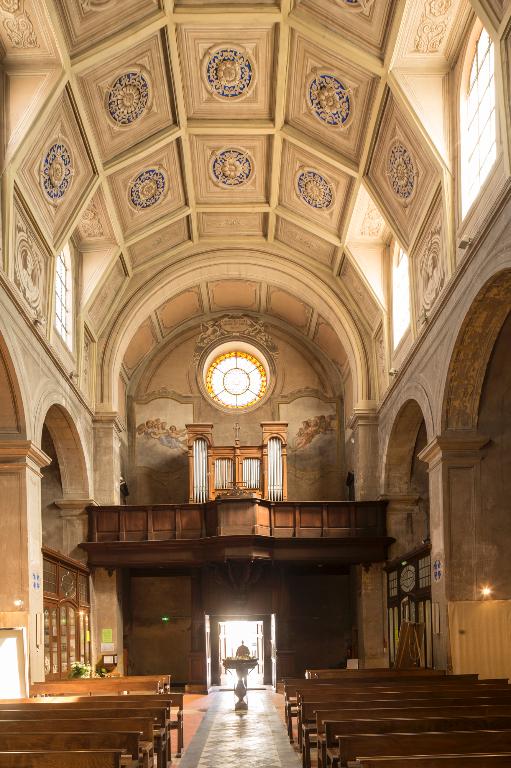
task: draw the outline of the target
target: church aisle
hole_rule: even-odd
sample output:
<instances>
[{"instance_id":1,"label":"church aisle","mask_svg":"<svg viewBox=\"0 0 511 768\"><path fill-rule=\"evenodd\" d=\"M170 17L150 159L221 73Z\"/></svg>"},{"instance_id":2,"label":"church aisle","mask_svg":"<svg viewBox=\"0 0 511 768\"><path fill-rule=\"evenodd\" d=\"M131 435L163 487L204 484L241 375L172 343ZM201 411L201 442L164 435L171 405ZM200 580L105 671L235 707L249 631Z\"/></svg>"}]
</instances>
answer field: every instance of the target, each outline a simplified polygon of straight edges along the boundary
<instances>
[{"instance_id":1,"label":"church aisle","mask_svg":"<svg viewBox=\"0 0 511 768\"><path fill-rule=\"evenodd\" d=\"M230 691L218 690L210 693L211 702L207 712L178 765L183 768L237 768L241 765L248 768L300 768L301 762L289 742L283 722L273 703L273 696L271 690L257 690L249 691L249 710L243 714L234 712L234 694Z\"/></svg>"}]
</instances>

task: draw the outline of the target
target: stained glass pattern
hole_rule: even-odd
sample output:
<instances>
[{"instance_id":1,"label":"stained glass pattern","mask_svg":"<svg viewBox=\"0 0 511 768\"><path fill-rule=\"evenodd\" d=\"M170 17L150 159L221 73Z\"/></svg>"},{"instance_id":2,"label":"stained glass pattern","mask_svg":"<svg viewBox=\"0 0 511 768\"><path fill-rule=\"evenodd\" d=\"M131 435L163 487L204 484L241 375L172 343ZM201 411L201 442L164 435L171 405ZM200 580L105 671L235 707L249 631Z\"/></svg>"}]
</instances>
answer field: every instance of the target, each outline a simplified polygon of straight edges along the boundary
<instances>
[{"instance_id":1,"label":"stained glass pattern","mask_svg":"<svg viewBox=\"0 0 511 768\"><path fill-rule=\"evenodd\" d=\"M236 409L250 407L259 401L264 395L267 389L267 375L264 367L258 359L249 353L237 351L220 354L209 366L206 376L206 388L209 395L218 403L226 407Z\"/></svg>"}]
</instances>

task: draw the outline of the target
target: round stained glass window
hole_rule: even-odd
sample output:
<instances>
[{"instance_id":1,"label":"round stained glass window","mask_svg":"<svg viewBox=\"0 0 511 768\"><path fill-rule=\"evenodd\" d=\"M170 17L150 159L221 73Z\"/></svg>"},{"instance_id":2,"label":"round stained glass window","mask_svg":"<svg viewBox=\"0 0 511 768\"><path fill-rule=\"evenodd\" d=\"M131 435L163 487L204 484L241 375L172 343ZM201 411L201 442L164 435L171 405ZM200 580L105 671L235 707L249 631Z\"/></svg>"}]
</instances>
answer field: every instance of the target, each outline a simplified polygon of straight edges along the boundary
<instances>
[{"instance_id":1,"label":"round stained glass window","mask_svg":"<svg viewBox=\"0 0 511 768\"><path fill-rule=\"evenodd\" d=\"M226 407L235 409L250 407L262 399L266 392L268 383L266 370L261 361L248 352L238 351L231 351L218 355L211 363L207 371L205 382L207 391L214 401Z\"/></svg>"}]
</instances>

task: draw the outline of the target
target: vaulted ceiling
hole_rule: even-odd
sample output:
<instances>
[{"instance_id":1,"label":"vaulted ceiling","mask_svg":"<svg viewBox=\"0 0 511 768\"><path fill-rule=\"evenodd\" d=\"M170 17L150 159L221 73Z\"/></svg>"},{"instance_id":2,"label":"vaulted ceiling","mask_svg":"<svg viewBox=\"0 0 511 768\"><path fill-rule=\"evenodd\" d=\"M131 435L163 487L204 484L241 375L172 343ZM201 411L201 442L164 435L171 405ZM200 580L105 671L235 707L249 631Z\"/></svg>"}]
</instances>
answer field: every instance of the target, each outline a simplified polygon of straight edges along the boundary
<instances>
[{"instance_id":1,"label":"vaulted ceiling","mask_svg":"<svg viewBox=\"0 0 511 768\"><path fill-rule=\"evenodd\" d=\"M149 321L163 338L167 322L185 322L197 301L197 314L213 312L220 290L230 297L223 309L239 308L253 288L258 313L284 313L312 339L323 321L344 346L351 369L366 365L368 380L375 363L374 343L384 343L385 284L384 253L392 235L410 252L419 241L425 221L444 217L450 206L451 180L448 115L444 103L445 82L471 12L466 0L131 0L0 0L0 25L8 118L4 139L5 185L11 185L17 200L13 217L31 224L50 254L72 238L81 256L82 339L97 346L97 360L119 369L135 333ZM375 397L374 385L359 386L358 397ZM109 401L105 389L97 397Z\"/></svg>"}]
</instances>

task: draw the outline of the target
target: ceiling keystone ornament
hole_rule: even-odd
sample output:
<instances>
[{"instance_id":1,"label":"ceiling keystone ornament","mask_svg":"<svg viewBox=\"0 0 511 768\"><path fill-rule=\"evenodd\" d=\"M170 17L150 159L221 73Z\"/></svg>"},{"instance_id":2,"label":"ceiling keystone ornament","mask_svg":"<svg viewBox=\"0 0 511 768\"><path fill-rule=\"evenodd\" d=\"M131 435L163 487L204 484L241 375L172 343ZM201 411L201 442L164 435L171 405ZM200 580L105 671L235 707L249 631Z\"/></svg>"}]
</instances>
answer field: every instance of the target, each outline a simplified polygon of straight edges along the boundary
<instances>
[{"instance_id":1,"label":"ceiling keystone ornament","mask_svg":"<svg viewBox=\"0 0 511 768\"><path fill-rule=\"evenodd\" d=\"M416 164L412 156L399 138L392 142L388 151L387 162L387 177L390 185L395 195L403 204L407 205L412 198L415 192L418 173L417 174Z\"/></svg>"},{"instance_id":2,"label":"ceiling keystone ornament","mask_svg":"<svg viewBox=\"0 0 511 768\"><path fill-rule=\"evenodd\" d=\"M24 12L19 15L4 19L3 24L10 42L14 48L21 49L27 49L38 48L39 44L34 30L33 25L28 13Z\"/></svg>"},{"instance_id":3,"label":"ceiling keystone ornament","mask_svg":"<svg viewBox=\"0 0 511 768\"><path fill-rule=\"evenodd\" d=\"M118 76L106 94L106 106L111 119L119 126L129 126L141 117L148 107L150 96L150 88L147 76L140 71L132 70Z\"/></svg>"},{"instance_id":4,"label":"ceiling keystone ornament","mask_svg":"<svg viewBox=\"0 0 511 768\"><path fill-rule=\"evenodd\" d=\"M375 1L376 0L337 0L338 4L342 7L352 12L359 13L363 13L368 15Z\"/></svg>"},{"instance_id":5,"label":"ceiling keystone ornament","mask_svg":"<svg viewBox=\"0 0 511 768\"><path fill-rule=\"evenodd\" d=\"M296 192L299 198L306 204L315 209L328 209L332 206L334 199L334 194L332 186L327 179L316 170L308 168L303 168L298 171L296 178Z\"/></svg>"},{"instance_id":6,"label":"ceiling keystone ornament","mask_svg":"<svg viewBox=\"0 0 511 768\"><path fill-rule=\"evenodd\" d=\"M337 77L331 73L314 71L309 79L307 89L307 99L309 108L317 119L330 126L337 127L346 127L352 117L353 109L353 95L351 90Z\"/></svg>"},{"instance_id":7,"label":"ceiling keystone ornament","mask_svg":"<svg viewBox=\"0 0 511 768\"><path fill-rule=\"evenodd\" d=\"M197 339L193 359L196 364L205 351L211 348L216 344L233 339L246 338L255 340L262 348L274 358L278 358L278 348L272 338L267 332L262 320L243 315L225 315L220 318L201 324L201 332Z\"/></svg>"},{"instance_id":8,"label":"ceiling keystone ornament","mask_svg":"<svg viewBox=\"0 0 511 768\"><path fill-rule=\"evenodd\" d=\"M452 0L426 0L414 41L414 52L419 53L434 53L438 51L442 43L449 26L449 17L447 15L451 8L452 4Z\"/></svg>"},{"instance_id":9,"label":"ceiling keystone ornament","mask_svg":"<svg viewBox=\"0 0 511 768\"><path fill-rule=\"evenodd\" d=\"M211 174L214 182L223 187L233 187L243 185L253 177L254 171L254 162L249 153L242 149L236 148L226 148L212 154L211 163Z\"/></svg>"},{"instance_id":10,"label":"ceiling keystone ornament","mask_svg":"<svg viewBox=\"0 0 511 768\"><path fill-rule=\"evenodd\" d=\"M243 48L225 45L209 50L204 59L203 68L203 75L205 83L212 95L221 100L228 99L241 99L248 95L254 86L255 76L255 69L253 61L249 55Z\"/></svg>"},{"instance_id":11,"label":"ceiling keystone ornament","mask_svg":"<svg viewBox=\"0 0 511 768\"><path fill-rule=\"evenodd\" d=\"M80 223L80 228L85 236L88 238L99 238L104 236L104 230L101 222L94 202L91 201L89 205L83 211Z\"/></svg>"},{"instance_id":12,"label":"ceiling keystone ornament","mask_svg":"<svg viewBox=\"0 0 511 768\"><path fill-rule=\"evenodd\" d=\"M59 139L50 145L42 160L40 173L42 190L49 202L53 205L58 205L63 199L71 185L74 173L73 161L71 152L66 144L63 140Z\"/></svg>"},{"instance_id":13,"label":"ceiling keystone ornament","mask_svg":"<svg viewBox=\"0 0 511 768\"><path fill-rule=\"evenodd\" d=\"M154 168L149 168L139 173L132 181L129 188L129 200L132 206L138 210L144 210L158 203L166 194L168 187L166 174L162 169Z\"/></svg>"}]
</instances>

